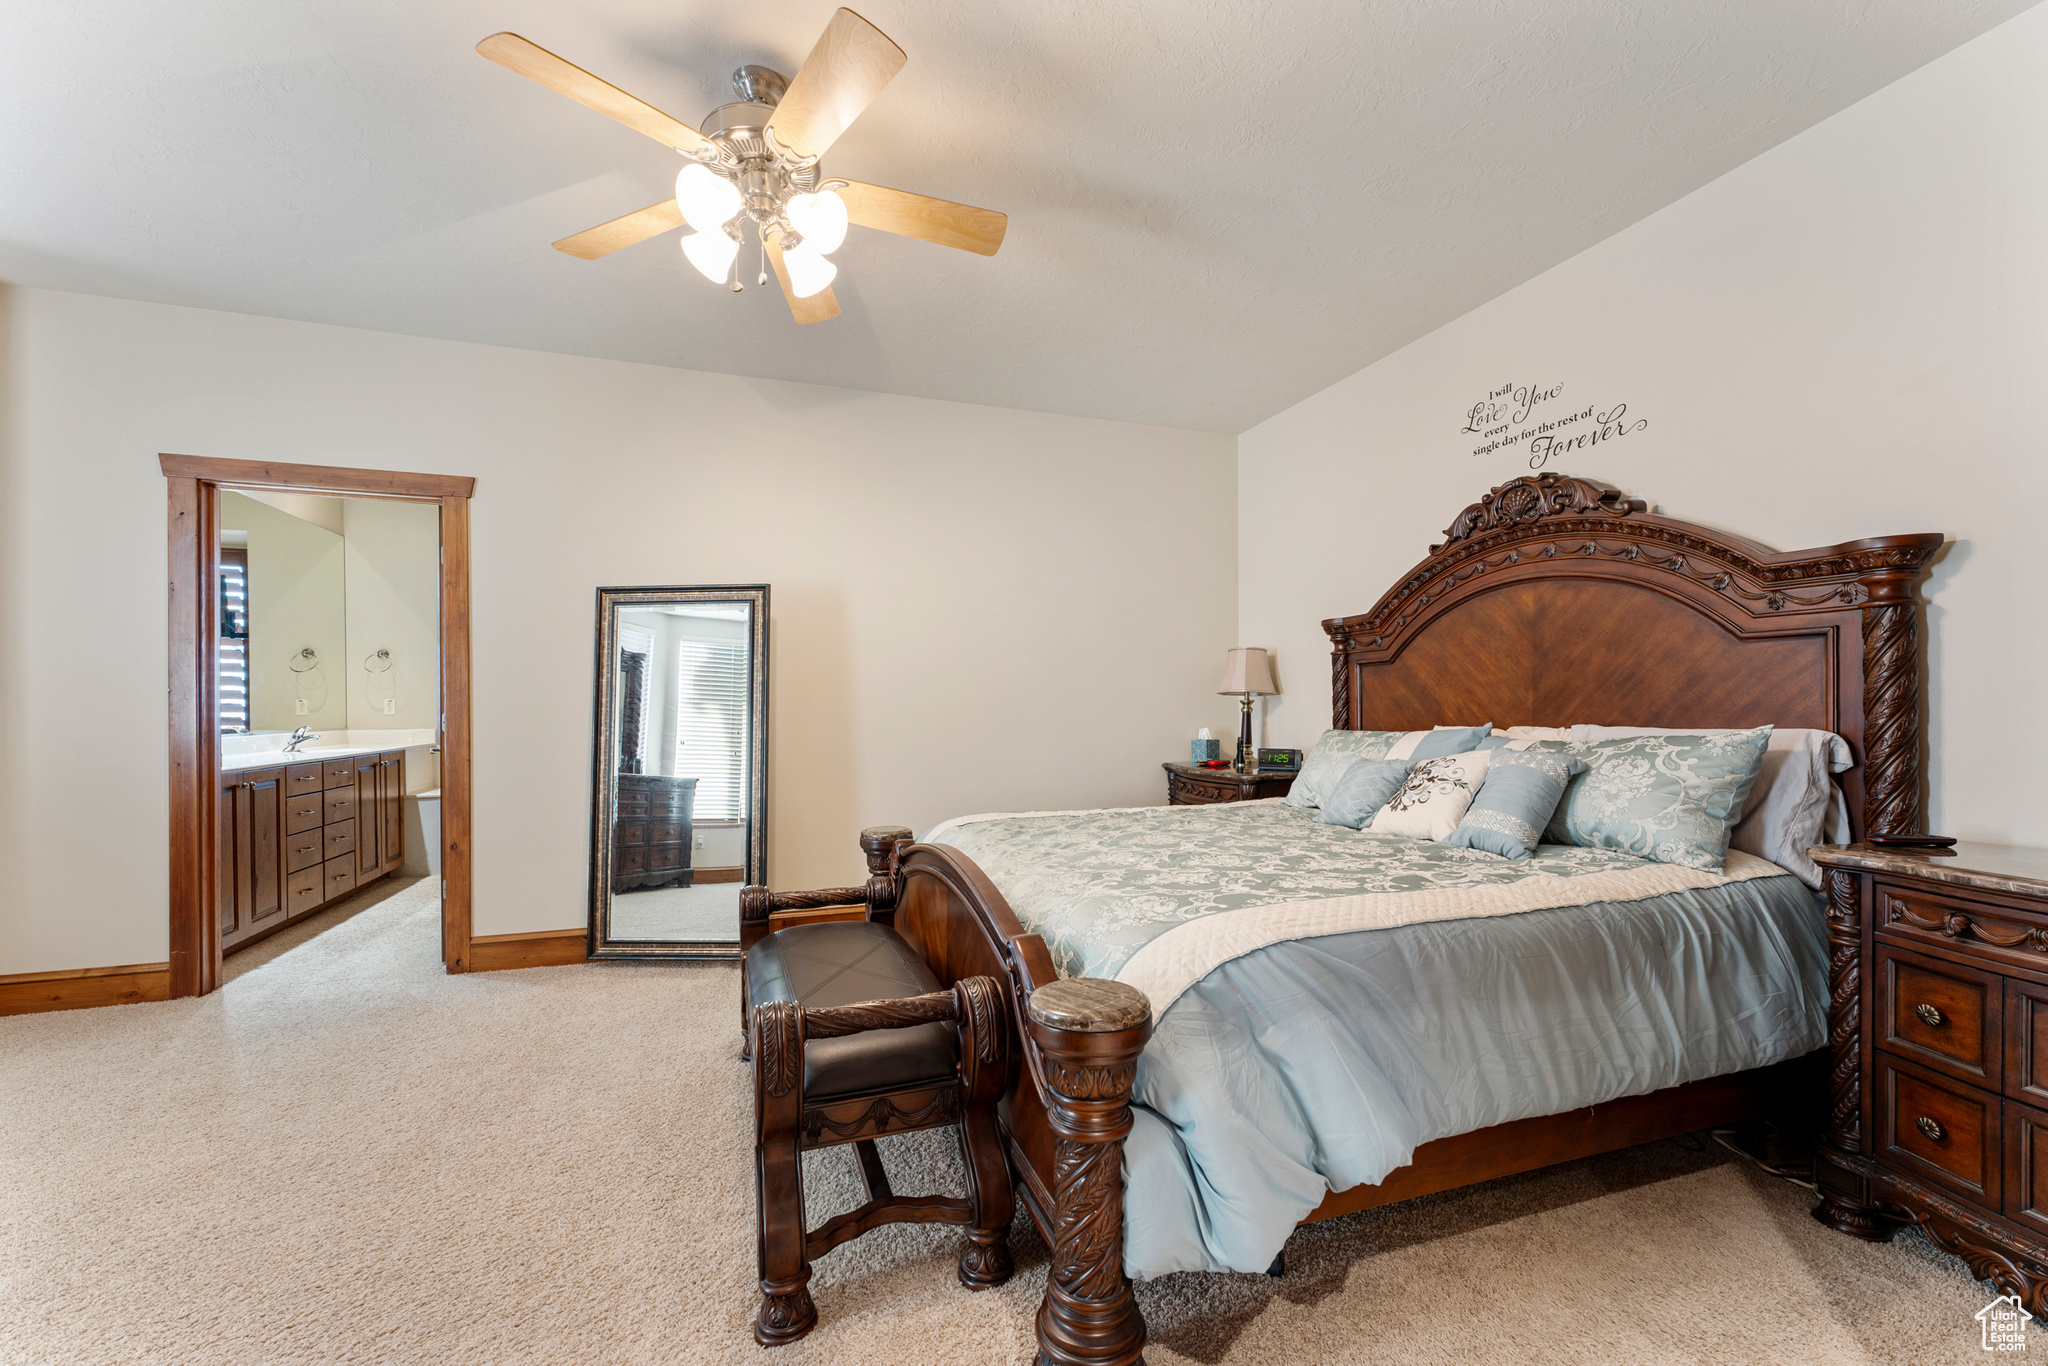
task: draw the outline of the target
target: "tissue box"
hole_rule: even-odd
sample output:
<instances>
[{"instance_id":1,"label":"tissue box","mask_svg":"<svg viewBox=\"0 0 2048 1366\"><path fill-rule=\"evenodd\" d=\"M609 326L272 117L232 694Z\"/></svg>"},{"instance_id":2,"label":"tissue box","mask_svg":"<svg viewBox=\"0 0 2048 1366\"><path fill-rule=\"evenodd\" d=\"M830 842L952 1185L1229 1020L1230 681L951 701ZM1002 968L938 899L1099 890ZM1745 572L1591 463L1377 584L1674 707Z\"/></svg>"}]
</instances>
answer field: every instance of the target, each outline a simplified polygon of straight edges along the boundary
<instances>
[{"instance_id":1,"label":"tissue box","mask_svg":"<svg viewBox=\"0 0 2048 1366\"><path fill-rule=\"evenodd\" d=\"M1221 758L1220 740L1212 738L1210 739L1195 739L1191 741L1191 763L1198 764L1205 761L1211 761Z\"/></svg>"}]
</instances>

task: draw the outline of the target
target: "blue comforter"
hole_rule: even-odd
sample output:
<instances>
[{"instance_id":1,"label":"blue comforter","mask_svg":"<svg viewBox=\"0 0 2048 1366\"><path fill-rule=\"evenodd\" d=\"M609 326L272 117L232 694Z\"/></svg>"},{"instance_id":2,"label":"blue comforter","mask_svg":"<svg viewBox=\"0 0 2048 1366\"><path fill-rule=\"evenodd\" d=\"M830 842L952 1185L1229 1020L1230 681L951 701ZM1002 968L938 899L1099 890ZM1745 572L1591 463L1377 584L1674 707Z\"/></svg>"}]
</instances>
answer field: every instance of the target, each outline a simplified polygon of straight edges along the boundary
<instances>
[{"instance_id":1,"label":"blue comforter","mask_svg":"<svg viewBox=\"0 0 2048 1366\"><path fill-rule=\"evenodd\" d=\"M1142 1278L1180 1270L1262 1271L1327 1192L1380 1181L1430 1140L1785 1060L1821 1047L1825 1033L1825 948L1822 916L1811 891L1787 874L1642 897L1289 939L1229 958L1177 992L1161 1013L1136 1075L1136 1126L1126 1146L1127 1271ZM959 846L986 870L1029 930L1056 927L1066 961L1129 957L1133 914L1105 914L1122 948L1090 951L1084 922L1068 905L1033 905L1032 877L1045 881L1048 835L1077 814L944 826L928 837ZM1212 806L1213 829L1333 838L1264 802L1267 813ZM1415 864L1417 853L1358 838L1361 890L1383 887L1388 862ZM1164 910L1158 885L1144 887L1141 919L1185 924L1191 892L1179 887ZM1516 864L1479 854L1495 867L1458 871L1453 880L1515 875ZM1094 829L1121 830L1139 813L1094 813ZM1592 851L1544 847L1537 861L1570 861ZM1089 863L1129 835L1090 842ZM1293 886L1267 900L1301 904ZM1011 861L1032 875L1005 877Z\"/></svg>"}]
</instances>

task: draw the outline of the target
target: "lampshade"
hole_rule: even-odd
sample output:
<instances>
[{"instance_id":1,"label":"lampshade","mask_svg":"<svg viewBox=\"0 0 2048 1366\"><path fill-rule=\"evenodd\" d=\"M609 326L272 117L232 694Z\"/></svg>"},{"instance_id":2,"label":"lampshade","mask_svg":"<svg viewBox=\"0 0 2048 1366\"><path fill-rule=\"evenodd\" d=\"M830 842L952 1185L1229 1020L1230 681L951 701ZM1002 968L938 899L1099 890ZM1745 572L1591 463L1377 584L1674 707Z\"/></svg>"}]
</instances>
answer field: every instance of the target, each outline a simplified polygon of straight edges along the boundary
<instances>
[{"instance_id":1,"label":"lampshade","mask_svg":"<svg viewBox=\"0 0 2048 1366\"><path fill-rule=\"evenodd\" d=\"M739 249L739 244L720 229L693 233L681 238L682 250L693 266L713 283L724 283Z\"/></svg>"},{"instance_id":2,"label":"lampshade","mask_svg":"<svg viewBox=\"0 0 2048 1366\"><path fill-rule=\"evenodd\" d=\"M1244 694L1273 695L1281 693L1272 676L1268 652L1262 648L1235 648L1228 652L1224 680L1217 692L1224 694Z\"/></svg>"},{"instance_id":3,"label":"lampshade","mask_svg":"<svg viewBox=\"0 0 2048 1366\"><path fill-rule=\"evenodd\" d=\"M783 253L783 260L790 276L791 292L798 298L807 298L827 288L836 276L836 266L806 240L802 246Z\"/></svg>"},{"instance_id":4,"label":"lampshade","mask_svg":"<svg viewBox=\"0 0 2048 1366\"><path fill-rule=\"evenodd\" d=\"M821 255L834 251L843 243L848 225L848 214L844 201L837 193L828 190L819 193L794 195L787 203L785 211L790 224L802 236L804 246L815 248Z\"/></svg>"},{"instance_id":5,"label":"lampshade","mask_svg":"<svg viewBox=\"0 0 2048 1366\"><path fill-rule=\"evenodd\" d=\"M687 223L700 232L709 234L731 219L742 208L743 200L739 190L730 182L716 175L701 163L692 163L681 170L676 183L676 202Z\"/></svg>"}]
</instances>

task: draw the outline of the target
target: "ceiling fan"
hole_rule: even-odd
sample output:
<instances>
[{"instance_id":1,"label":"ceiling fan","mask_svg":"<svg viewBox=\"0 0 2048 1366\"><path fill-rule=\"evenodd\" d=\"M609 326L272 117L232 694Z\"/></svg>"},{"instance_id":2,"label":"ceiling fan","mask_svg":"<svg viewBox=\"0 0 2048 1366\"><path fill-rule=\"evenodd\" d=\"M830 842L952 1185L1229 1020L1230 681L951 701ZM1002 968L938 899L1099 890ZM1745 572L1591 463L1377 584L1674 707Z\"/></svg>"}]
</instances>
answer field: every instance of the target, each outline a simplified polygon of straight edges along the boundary
<instances>
[{"instance_id":1,"label":"ceiling fan","mask_svg":"<svg viewBox=\"0 0 2048 1366\"><path fill-rule=\"evenodd\" d=\"M593 260L687 223L695 231L680 242L688 261L709 280L742 290L737 263L746 222L753 223L764 259L758 283L772 264L798 324L836 317L840 310L830 288L838 267L828 259L852 223L986 255L997 252L1007 227L1005 214L855 181L822 176L820 157L904 65L905 53L854 11L837 10L793 80L760 65L742 65L731 77L738 99L707 114L701 133L514 33L496 33L477 44L479 54L675 149L692 160L678 175L676 196L553 243L566 254Z\"/></svg>"}]
</instances>

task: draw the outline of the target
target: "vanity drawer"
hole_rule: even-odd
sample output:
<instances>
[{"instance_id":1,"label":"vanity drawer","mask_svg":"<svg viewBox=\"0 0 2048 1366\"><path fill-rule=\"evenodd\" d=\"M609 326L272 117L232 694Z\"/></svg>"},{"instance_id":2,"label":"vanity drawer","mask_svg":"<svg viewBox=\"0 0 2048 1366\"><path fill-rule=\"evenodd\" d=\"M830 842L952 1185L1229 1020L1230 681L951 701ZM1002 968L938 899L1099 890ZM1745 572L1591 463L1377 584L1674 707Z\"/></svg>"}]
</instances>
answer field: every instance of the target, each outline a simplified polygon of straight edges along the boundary
<instances>
[{"instance_id":1,"label":"vanity drawer","mask_svg":"<svg viewBox=\"0 0 2048 1366\"><path fill-rule=\"evenodd\" d=\"M357 814L357 788L353 784L344 788L331 788L323 793L324 822L330 824L353 819Z\"/></svg>"},{"instance_id":2,"label":"vanity drawer","mask_svg":"<svg viewBox=\"0 0 2048 1366\"><path fill-rule=\"evenodd\" d=\"M324 786L323 765L318 762L291 764L286 768L283 789L288 798L294 795L320 792Z\"/></svg>"},{"instance_id":3,"label":"vanity drawer","mask_svg":"<svg viewBox=\"0 0 2048 1366\"><path fill-rule=\"evenodd\" d=\"M324 872L323 900L332 900L354 890L356 886L356 875L353 857L342 857L328 861L322 865Z\"/></svg>"},{"instance_id":4,"label":"vanity drawer","mask_svg":"<svg viewBox=\"0 0 2048 1366\"><path fill-rule=\"evenodd\" d=\"M354 852L356 845L356 822L351 819L326 825L323 829L324 859L334 859Z\"/></svg>"},{"instance_id":5,"label":"vanity drawer","mask_svg":"<svg viewBox=\"0 0 2048 1366\"><path fill-rule=\"evenodd\" d=\"M288 914L295 915L320 904L323 899L324 864L315 863L310 866L291 873L286 882L285 909Z\"/></svg>"},{"instance_id":6,"label":"vanity drawer","mask_svg":"<svg viewBox=\"0 0 2048 1366\"><path fill-rule=\"evenodd\" d=\"M353 786L355 779L355 764L353 759L327 760L323 765L323 787L330 789L343 786Z\"/></svg>"},{"instance_id":7,"label":"vanity drawer","mask_svg":"<svg viewBox=\"0 0 2048 1366\"><path fill-rule=\"evenodd\" d=\"M322 827L316 826L304 831L288 834L285 841L286 870L292 874L316 866L325 859L324 839ZM295 910L297 904L288 902Z\"/></svg>"},{"instance_id":8,"label":"vanity drawer","mask_svg":"<svg viewBox=\"0 0 2048 1366\"><path fill-rule=\"evenodd\" d=\"M2000 1208L2002 1112L1997 1096L1879 1054L1876 1059L1877 1087L1875 1106L1879 1158L1900 1168L1921 1173L1991 1210Z\"/></svg>"},{"instance_id":9,"label":"vanity drawer","mask_svg":"<svg viewBox=\"0 0 2048 1366\"><path fill-rule=\"evenodd\" d=\"M1988 971L1940 958L1907 952L1880 944L1877 948L1877 1030L1879 1047L1959 1078L1995 1089L2001 1085L2002 1010L2004 1001L2004 979Z\"/></svg>"},{"instance_id":10,"label":"vanity drawer","mask_svg":"<svg viewBox=\"0 0 2048 1366\"><path fill-rule=\"evenodd\" d=\"M321 794L317 792L295 795L287 791L284 799L285 829L287 834L295 834L307 831L317 831L323 823L324 800Z\"/></svg>"},{"instance_id":11,"label":"vanity drawer","mask_svg":"<svg viewBox=\"0 0 2048 1366\"><path fill-rule=\"evenodd\" d=\"M2004 965L2016 965L2035 970L2048 969L2048 916L1961 898L1920 885L1879 881L1874 885L1875 909L1874 921L1879 939L1903 945L1934 945Z\"/></svg>"}]
</instances>

